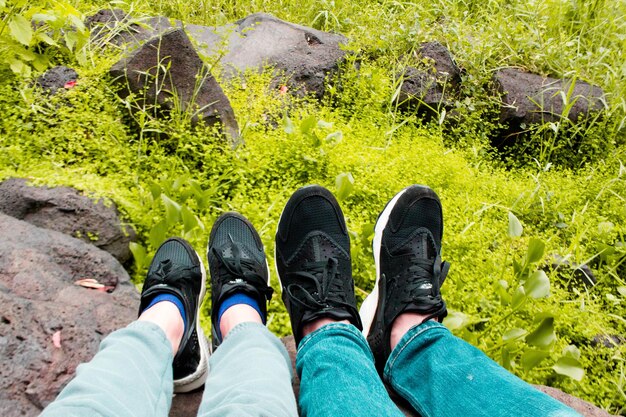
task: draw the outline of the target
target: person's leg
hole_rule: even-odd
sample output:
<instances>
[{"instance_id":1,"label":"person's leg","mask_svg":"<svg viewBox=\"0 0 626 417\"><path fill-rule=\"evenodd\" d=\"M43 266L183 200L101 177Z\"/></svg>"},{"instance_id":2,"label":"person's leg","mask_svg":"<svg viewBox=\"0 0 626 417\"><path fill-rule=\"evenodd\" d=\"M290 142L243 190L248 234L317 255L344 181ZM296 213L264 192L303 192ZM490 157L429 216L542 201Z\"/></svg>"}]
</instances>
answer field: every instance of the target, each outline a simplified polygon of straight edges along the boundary
<instances>
[{"instance_id":1,"label":"person's leg","mask_svg":"<svg viewBox=\"0 0 626 417\"><path fill-rule=\"evenodd\" d=\"M257 233L248 220L236 213L226 213L217 220L212 229L207 254L210 269L212 292L212 320L214 352L210 359L210 374L205 386L203 397L198 415L202 417L221 416L257 416L296 417L298 413L291 383L292 379L291 363L283 343L264 326L266 318L266 302L271 298L272 290L269 286L269 273L263 246Z\"/></svg>"},{"instance_id":2,"label":"person's leg","mask_svg":"<svg viewBox=\"0 0 626 417\"><path fill-rule=\"evenodd\" d=\"M374 291L364 302L361 311L366 335L375 357L378 370L397 393L406 399L423 417L480 415L491 416L577 416L575 412L552 398L540 392L502 368L477 349L455 337L443 326L434 320L441 321L448 312L439 292L449 267L440 257L443 222L441 205L437 195L426 186L411 186L398 193L387 205L377 220L373 247L377 273L377 282Z\"/></svg>"},{"instance_id":3,"label":"person's leg","mask_svg":"<svg viewBox=\"0 0 626 417\"><path fill-rule=\"evenodd\" d=\"M566 417L580 416L577 412L538 390L509 372L490 359L481 351L455 336L445 326L433 321L428 321L410 329L400 340L391 353L384 370L384 378L396 392L408 401L423 417L438 416L488 416L492 417L505 416L535 417L539 416Z\"/></svg>"},{"instance_id":4,"label":"person's leg","mask_svg":"<svg viewBox=\"0 0 626 417\"><path fill-rule=\"evenodd\" d=\"M404 416L391 400L375 368L372 354L366 341L361 332L351 324L338 322L323 325L317 330L305 336L300 343L297 356L296 368L301 380L299 402L304 416L312 417L323 416L372 416L399 417Z\"/></svg>"},{"instance_id":5,"label":"person's leg","mask_svg":"<svg viewBox=\"0 0 626 417\"><path fill-rule=\"evenodd\" d=\"M45 408L41 416L46 417L90 416L135 417L167 416L170 408L173 389L172 366L173 355L171 344L160 327L152 322L135 321L125 328L112 333L104 339L96 356L88 363L80 365L77 369L76 376L50 405Z\"/></svg>"},{"instance_id":6,"label":"person's leg","mask_svg":"<svg viewBox=\"0 0 626 417\"><path fill-rule=\"evenodd\" d=\"M372 355L364 338L360 333L361 323L356 307L351 269L350 247L349 237L341 209L332 194L320 186L308 186L295 192L283 210L276 235L276 265L282 287L283 300L290 315L293 332L298 348L296 368L301 379L299 402L302 416L403 416L390 399L375 369Z\"/></svg>"},{"instance_id":7,"label":"person's leg","mask_svg":"<svg viewBox=\"0 0 626 417\"><path fill-rule=\"evenodd\" d=\"M172 393L176 388L184 390L202 383L206 374L206 354L201 349L203 334L190 336L198 330L196 318L198 308L204 293L204 270L198 256L187 243L179 239L169 239L159 248L150 266L141 297L140 315L137 321L105 338L92 361L78 367L76 376L43 412L42 416L167 416L171 403Z\"/></svg>"},{"instance_id":8,"label":"person's leg","mask_svg":"<svg viewBox=\"0 0 626 417\"><path fill-rule=\"evenodd\" d=\"M231 329L219 347L210 358L210 366L211 372L206 382L201 406L198 417L249 416L297 417L298 413L291 382L292 378L291 363L287 352L281 341L262 324L251 322L242 322Z\"/></svg>"}]
</instances>

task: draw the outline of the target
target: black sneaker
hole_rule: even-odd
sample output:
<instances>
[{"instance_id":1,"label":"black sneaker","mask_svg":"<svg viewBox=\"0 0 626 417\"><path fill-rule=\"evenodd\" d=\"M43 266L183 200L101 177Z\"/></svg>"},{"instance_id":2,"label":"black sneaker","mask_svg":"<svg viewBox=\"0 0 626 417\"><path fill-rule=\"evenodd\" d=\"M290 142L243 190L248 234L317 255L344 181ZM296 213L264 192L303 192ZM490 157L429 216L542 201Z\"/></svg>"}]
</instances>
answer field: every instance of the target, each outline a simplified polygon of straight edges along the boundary
<instances>
[{"instance_id":1,"label":"black sneaker","mask_svg":"<svg viewBox=\"0 0 626 417\"><path fill-rule=\"evenodd\" d=\"M363 329L357 310L351 271L350 241L342 212L334 196L322 186L308 186L298 190L293 194L283 210L278 226L275 243L275 256L276 266L282 290L282 298L290 317L293 332L297 345L302 338L302 328L304 324L321 317L328 317L340 320L348 320L358 328Z\"/></svg>"},{"instance_id":2,"label":"black sneaker","mask_svg":"<svg viewBox=\"0 0 626 417\"><path fill-rule=\"evenodd\" d=\"M185 310L187 327L182 337L179 349L174 358L173 363L174 391L179 393L191 391L200 387L204 384L208 374L208 365L207 360L210 352L206 338L200 325L199 314L200 308L205 292L205 271L199 256L191 246L185 240L178 238L170 238L159 247L149 267L147 277L144 282L139 309L140 314L156 295L165 293L172 294L181 299Z\"/></svg>"},{"instance_id":3,"label":"black sneaker","mask_svg":"<svg viewBox=\"0 0 626 417\"><path fill-rule=\"evenodd\" d=\"M264 322L267 315L267 302L271 299L273 290L269 285L269 270L261 239L251 223L244 217L237 213L228 212L218 218L213 227L210 235L207 253L211 278L212 300L212 312L211 316L212 330L212 342L214 350L220 344L222 339L218 333L217 323L219 307L223 300L235 293L243 293L255 299L261 308Z\"/></svg>"},{"instance_id":4,"label":"black sneaker","mask_svg":"<svg viewBox=\"0 0 626 417\"><path fill-rule=\"evenodd\" d=\"M392 324L398 315L405 312L414 312L427 315L440 321L447 315L446 305L441 296L440 290L449 268L449 263L441 261L440 253L443 230L443 221L441 203L436 193L426 186L414 185L403 189L388 203L376 222L373 250L375 260L377 280L374 290L363 302L360 312L364 325L364 333L373 352L377 368L381 376L390 353L390 337Z\"/></svg>"}]
</instances>

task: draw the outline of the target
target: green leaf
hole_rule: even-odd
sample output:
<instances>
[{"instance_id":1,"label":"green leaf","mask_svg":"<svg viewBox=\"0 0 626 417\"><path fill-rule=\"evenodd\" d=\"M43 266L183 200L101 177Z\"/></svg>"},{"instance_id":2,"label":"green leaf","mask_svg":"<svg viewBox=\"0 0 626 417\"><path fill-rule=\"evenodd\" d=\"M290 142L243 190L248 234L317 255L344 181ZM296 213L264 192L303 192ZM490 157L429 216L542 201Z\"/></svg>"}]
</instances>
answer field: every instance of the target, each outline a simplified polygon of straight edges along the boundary
<instances>
[{"instance_id":1,"label":"green leaf","mask_svg":"<svg viewBox=\"0 0 626 417\"><path fill-rule=\"evenodd\" d=\"M550 294L550 283L549 279L546 274L543 270L537 270L531 274L524 284L524 288L527 295L531 297L536 299L546 297Z\"/></svg>"},{"instance_id":2,"label":"green leaf","mask_svg":"<svg viewBox=\"0 0 626 417\"><path fill-rule=\"evenodd\" d=\"M364 224L361 229L360 237L360 241L363 247L367 247L370 246L371 248L371 244L368 238L374 234L374 229L375 225L373 224L367 223L369 224Z\"/></svg>"},{"instance_id":3,"label":"green leaf","mask_svg":"<svg viewBox=\"0 0 626 417\"><path fill-rule=\"evenodd\" d=\"M129 244L129 248L132 254L136 264L138 270L142 270L146 263L147 252L145 248L141 244L131 241Z\"/></svg>"},{"instance_id":4,"label":"green leaf","mask_svg":"<svg viewBox=\"0 0 626 417\"><path fill-rule=\"evenodd\" d=\"M515 259L513 259L513 264L514 274L520 279L521 279L521 275L524 271L525 268Z\"/></svg>"},{"instance_id":5,"label":"green leaf","mask_svg":"<svg viewBox=\"0 0 626 417\"><path fill-rule=\"evenodd\" d=\"M572 357L564 356L558 359L558 360L552 368L558 374L566 376L573 379L577 381L581 381L583 379L585 372L582 366L578 360Z\"/></svg>"},{"instance_id":6,"label":"green leaf","mask_svg":"<svg viewBox=\"0 0 626 417\"><path fill-rule=\"evenodd\" d=\"M538 365L542 361L549 356L549 352L533 349L527 349L522 355L520 360L522 365L523 369L527 371L532 369Z\"/></svg>"},{"instance_id":7,"label":"green leaf","mask_svg":"<svg viewBox=\"0 0 626 417\"><path fill-rule=\"evenodd\" d=\"M563 356L568 357L570 357L579 360L581 355L580 351L576 346L572 345L567 345L563 350Z\"/></svg>"},{"instance_id":8,"label":"green leaf","mask_svg":"<svg viewBox=\"0 0 626 417\"><path fill-rule=\"evenodd\" d=\"M30 22L25 18L22 15L16 14L13 18L8 24L10 31L12 37L19 42L25 46L29 46L32 39L33 33L32 27Z\"/></svg>"},{"instance_id":9,"label":"green leaf","mask_svg":"<svg viewBox=\"0 0 626 417\"><path fill-rule=\"evenodd\" d=\"M507 289L508 289L508 285L507 281L503 280L498 280L494 285L496 294L499 296L501 304L504 306L510 305L511 301L511 297L508 292Z\"/></svg>"},{"instance_id":10,"label":"green leaf","mask_svg":"<svg viewBox=\"0 0 626 417\"><path fill-rule=\"evenodd\" d=\"M462 328L469 322L468 316L461 312L451 311L445 319L444 318L443 324L450 330L454 330Z\"/></svg>"},{"instance_id":11,"label":"green leaf","mask_svg":"<svg viewBox=\"0 0 626 417\"><path fill-rule=\"evenodd\" d=\"M521 286L517 288L512 297L512 302L511 300L512 308L515 310L522 306L522 305L526 300L526 296L524 288Z\"/></svg>"},{"instance_id":12,"label":"green leaf","mask_svg":"<svg viewBox=\"0 0 626 417\"><path fill-rule=\"evenodd\" d=\"M626 287L624 286L618 286L617 289L618 292L621 296L626 297Z\"/></svg>"},{"instance_id":13,"label":"green leaf","mask_svg":"<svg viewBox=\"0 0 626 417\"><path fill-rule=\"evenodd\" d=\"M325 141L331 145L334 146L338 144L342 141L343 137L343 135L341 131L337 131L330 134L329 134L325 137Z\"/></svg>"},{"instance_id":14,"label":"green leaf","mask_svg":"<svg viewBox=\"0 0 626 417\"><path fill-rule=\"evenodd\" d=\"M286 134L290 135L294 133L295 129L295 127L292 120L291 120L288 116L285 112L283 123L283 128Z\"/></svg>"},{"instance_id":15,"label":"green leaf","mask_svg":"<svg viewBox=\"0 0 626 417\"><path fill-rule=\"evenodd\" d=\"M545 248L545 243L539 239L535 238L531 238L529 244L527 255L527 263L534 263L540 261L543 256Z\"/></svg>"},{"instance_id":16,"label":"green leaf","mask_svg":"<svg viewBox=\"0 0 626 417\"><path fill-rule=\"evenodd\" d=\"M15 50L16 55L18 55L22 60L27 62L35 60L37 58L37 54L30 50L26 48L23 48L19 47L21 48Z\"/></svg>"},{"instance_id":17,"label":"green leaf","mask_svg":"<svg viewBox=\"0 0 626 417\"><path fill-rule=\"evenodd\" d=\"M18 59L12 59L10 62L10 67L12 71L16 74L22 75L26 77L30 76L30 67L27 65L22 61Z\"/></svg>"},{"instance_id":18,"label":"green leaf","mask_svg":"<svg viewBox=\"0 0 626 417\"><path fill-rule=\"evenodd\" d=\"M312 144L314 147L318 147L321 146L322 143L320 139L315 132L309 132L311 133L304 134L304 135L312 140ZM321 150L321 151L323 155L323 150Z\"/></svg>"},{"instance_id":19,"label":"green leaf","mask_svg":"<svg viewBox=\"0 0 626 417\"><path fill-rule=\"evenodd\" d=\"M168 228L167 224L165 220L162 220L154 226L150 231L149 236L149 240L150 244L153 248L157 248L165 239L166 233L167 235Z\"/></svg>"},{"instance_id":20,"label":"green leaf","mask_svg":"<svg viewBox=\"0 0 626 417\"><path fill-rule=\"evenodd\" d=\"M155 183L153 183L149 185L149 187L151 194L153 200L157 200L160 196L162 192L162 188L157 184Z\"/></svg>"},{"instance_id":21,"label":"green leaf","mask_svg":"<svg viewBox=\"0 0 626 417\"><path fill-rule=\"evenodd\" d=\"M33 21L38 22L52 22L57 21L58 17L52 13L37 13L32 16Z\"/></svg>"},{"instance_id":22,"label":"green leaf","mask_svg":"<svg viewBox=\"0 0 626 417\"><path fill-rule=\"evenodd\" d=\"M37 54L36 58L32 61L31 65L38 71L43 71L48 68L49 60L47 56L42 54Z\"/></svg>"},{"instance_id":23,"label":"green leaf","mask_svg":"<svg viewBox=\"0 0 626 417\"><path fill-rule=\"evenodd\" d=\"M309 134L312 129L316 126L317 122L317 118L314 116L309 116L309 117L303 120L300 125L300 129L301 133L305 134Z\"/></svg>"},{"instance_id":24,"label":"green leaf","mask_svg":"<svg viewBox=\"0 0 626 417\"><path fill-rule=\"evenodd\" d=\"M182 186L188 182L188 177L183 175L181 175L176 177L172 184L171 189L174 191L178 191Z\"/></svg>"},{"instance_id":25,"label":"green leaf","mask_svg":"<svg viewBox=\"0 0 626 417\"><path fill-rule=\"evenodd\" d=\"M171 226L178 222L180 218L181 206L177 203L172 200L164 194L161 194L161 198L163 202L165 207L167 224Z\"/></svg>"},{"instance_id":26,"label":"green leaf","mask_svg":"<svg viewBox=\"0 0 626 417\"><path fill-rule=\"evenodd\" d=\"M502 349L501 360L501 364L505 369L510 370L512 369L514 365L513 358L509 349L505 345Z\"/></svg>"},{"instance_id":27,"label":"green leaf","mask_svg":"<svg viewBox=\"0 0 626 417\"><path fill-rule=\"evenodd\" d=\"M197 218L190 209L186 206L181 206L181 214L182 220L184 227L184 232L187 233L195 228L199 226L199 222Z\"/></svg>"},{"instance_id":28,"label":"green leaf","mask_svg":"<svg viewBox=\"0 0 626 417\"><path fill-rule=\"evenodd\" d=\"M67 48L71 51L74 51L74 49L78 41L78 36L76 32L72 31L67 31L64 33L64 37Z\"/></svg>"},{"instance_id":29,"label":"green leaf","mask_svg":"<svg viewBox=\"0 0 626 417\"><path fill-rule=\"evenodd\" d=\"M376 225L371 223L367 223L362 225L361 234L363 238L367 238L372 235L374 234L375 226Z\"/></svg>"},{"instance_id":30,"label":"green leaf","mask_svg":"<svg viewBox=\"0 0 626 417\"><path fill-rule=\"evenodd\" d=\"M543 319L537 328L531 333L526 337L526 342L533 346L544 348L549 347L556 340L556 336L554 330L554 317L548 317Z\"/></svg>"},{"instance_id":31,"label":"green leaf","mask_svg":"<svg viewBox=\"0 0 626 417\"><path fill-rule=\"evenodd\" d=\"M317 127L321 129L328 129L332 128L333 124L332 122L327 122L323 120L319 120L317 123Z\"/></svg>"},{"instance_id":32,"label":"green leaf","mask_svg":"<svg viewBox=\"0 0 626 417\"><path fill-rule=\"evenodd\" d=\"M607 234L611 233L614 228L614 224L611 222L600 222L598 225L598 233L601 234Z\"/></svg>"},{"instance_id":33,"label":"green leaf","mask_svg":"<svg viewBox=\"0 0 626 417\"><path fill-rule=\"evenodd\" d=\"M351 173L343 173L339 174L336 178L336 196L338 200L343 200L351 194L353 190L354 179Z\"/></svg>"},{"instance_id":34,"label":"green leaf","mask_svg":"<svg viewBox=\"0 0 626 417\"><path fill-rule=\"evenodd\" d=\"M514 328L505 332L502 336L502 340L505 341L515 340L520 338L524 336L528 333L525 329L518 328Z\"/></svg>"},{"instance_id":35,"label":"green leaf","mask_svg":"<svg viewBox=\"0 0 626 417\"><path fill-rule=\"evenodd\" d=\"M523 232L523 228L522 225L518 219L513 213L509 211L508 214L509 224L508 229L508 233L509 237L513 238L517 238L521 236Z\"/></svg>"}]
</instances>

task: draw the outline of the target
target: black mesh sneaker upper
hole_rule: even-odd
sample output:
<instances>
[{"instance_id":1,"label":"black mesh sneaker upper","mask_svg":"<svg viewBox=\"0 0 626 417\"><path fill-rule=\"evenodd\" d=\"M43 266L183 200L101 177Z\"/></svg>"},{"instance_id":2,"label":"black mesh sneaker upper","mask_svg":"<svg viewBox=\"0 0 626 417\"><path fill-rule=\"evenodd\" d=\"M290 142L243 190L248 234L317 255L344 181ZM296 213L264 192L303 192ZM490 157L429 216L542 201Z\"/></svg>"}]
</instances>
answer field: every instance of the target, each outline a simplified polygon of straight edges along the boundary
<instances>
[{"instance_id":1,"label":"black mesh sneaker upper","mask_svg":"<svg viewBox=\"0 0 626 417\"><path fill-rule=\"evenodd\" d=\"M395 203L389 215L388 221L383 230L379 255L379 295L377 311L368 336L368 340L374 354L377 367L381 374L390 353L390 336L392 323L399 314L406 312L414 312L427 315L440 321L447 315L446 305L441 296L440 290L450 265L441 261L440 253L443 224L441 204L437 196L431 189L421 186L413 186L408 188Z\"/></svg>"},{"instance_id":2,"label":"black mesh sneaker upper","mask_svg":"<svg viewBox=\"0 0 626 417\"><path fill-rule=\"evenodd\" d=\"M308 186L300 189L293 194L283 211L276 235L276 265L282 287L282 297L290 317L296 343L300 342L303 324L320 317L331 317L338 320L347 319L356 326L362 328L356 307L351 269L350 246L349 236L341 210L333 195L321 186Z\"/></svg>"},{"instance_id":3,"label":"black mesh sneaker upper","mask_svg":"<svg viewBox=\"0 0 626 417\"><path fill-rule=\"evenodd\" d=\"M180 347L174 359L173 365L174 381L183 378L195 372L200 364L200 350L196 328L197 309L199 308L203 276L199 259L193 248L185 240L178 238L172 238L165 241L158 249L149 267L147 276L144 282L141 298L139 312L141 313L154 297L159 294L167 293L175 295L181 300L184 306L187 326L181 340Z\"/></svg>"},{"instance_id":4,"label":"black mesh sneaker upper","mask_svg":"<svg viewBox=\"0 0 626 417\"><path fill-rule=\"evenodd\" d=\"M225 213L215 222L210 236L207 254L211 278L212 304L212 334L213 346L217 347L221 341L217 331L217 316L220 305L224 299L235 293L244 293L257 300L265 320L267 303L271 298L273 290L269 285L269 279L266 258L261 240L251 223L244 217L236 213Z\"/></svg>"}]
</instances>

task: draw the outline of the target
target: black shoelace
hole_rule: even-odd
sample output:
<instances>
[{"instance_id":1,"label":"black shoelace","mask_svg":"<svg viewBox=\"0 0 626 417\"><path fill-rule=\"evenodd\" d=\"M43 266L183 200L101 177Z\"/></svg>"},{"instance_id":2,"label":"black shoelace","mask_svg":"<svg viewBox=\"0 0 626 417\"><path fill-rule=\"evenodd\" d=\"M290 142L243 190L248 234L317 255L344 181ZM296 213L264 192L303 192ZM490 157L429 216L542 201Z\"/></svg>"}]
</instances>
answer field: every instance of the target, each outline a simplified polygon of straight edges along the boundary
<instances>
[{"instance_id":1,"label":"black shoelace","mask_svg":"<svg viewBox=\"0 0 626 417\"><path fill-rule=\"evenodd\" d=\"M330 257L327 261L311 262L305 263L302 271L293 272L288 274L293 276L300 282L304 281L309 282L314 289L311 293L302 285L297 283L293 283L286 286L286 291L291 300L308 310L315 311L331 307L345 308L348 309L352 306L347 301L342 279L338 269L338 259Z\"/></svg>"},{"instance_id":2,"label":"black shoelace","mask_svg":"<svg viewBox=\"0 0 626 417\"><path fill-rule=\"evenodd\" d=\"M168 282L177 282L182 280L187 281L193 281L193 277L199 272L195 271L194 272L195 266L189 267L184 267L178 264L174 263L171 260L167 259L162 261L161 261L155 271L151 273L148 277L149 280L163 281Z\"/></svg>"},{"instance_id":3,"label":"black shoelace","mask_svg":"<svg viewBox=\"0 0 626 417\"><path fill-rule=\"evenodd\" d=\"M442 302L440 295L440 289L448 272L450 266L448 262L442 262L440 255L433 259L423 259L413 255L410 260L411 264L408 270L408 274L404 278L406 281L406 296L401 300L405 303L410 303L419 300L419 304L423 304L430 305L432 309L438 307Z\"/></svg>"},{"instance_id":4,"label":"black shoelace","mask_svg":"<svg viewBox=\"0 0 626 417\"><path fill-rule=\"evenodd\" d=\"M267 281L260 275L255 270L258 265L257 261L250 259L241 258L241 250L237 244L236 245L230 236L229 237L231 242L233 257L225 257L214 246L213 251L214 255L218 258L220 267L220 278L221 284L236 282L247 283L253 286L263 296L269 301L273 293L273 288L267 285Z\"/></svg>"}]
</instances>

